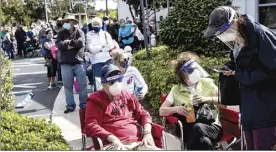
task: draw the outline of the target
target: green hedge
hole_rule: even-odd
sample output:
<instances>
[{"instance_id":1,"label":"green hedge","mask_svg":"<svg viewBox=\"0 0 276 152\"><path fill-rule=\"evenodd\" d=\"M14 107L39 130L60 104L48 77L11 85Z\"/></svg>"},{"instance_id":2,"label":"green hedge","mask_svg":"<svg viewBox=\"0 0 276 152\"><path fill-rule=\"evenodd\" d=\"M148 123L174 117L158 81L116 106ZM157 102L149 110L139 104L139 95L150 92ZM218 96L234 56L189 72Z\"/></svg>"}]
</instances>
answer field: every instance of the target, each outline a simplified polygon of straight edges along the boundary
<instances>
[{"instance_id":1,"label":"green hedge","mask_svg":"<svg viewBox=\"0 0 276 152\"><path fill-rule=\"evenodd\" d=\"M4 112L4 111L0 113L2 118L1 125L1 132L2 130L1 139L1 150L71 150L70 146L66 142L61 135L61 131L59 127L45 120L40 120L20 115L14 112Z\"/></svg>"},{"instance_id":2,"label":"green hedge","mask_svg":"<svg viewBox=\"0 0 276 152\"><path fill-rule=\"evenodd\" d=\"M134 55L134 59L133 62L134 66L136 66L142 74L145 80L149 87L149 90L146 99L146 101L150 103L154 110L158 110L160 106L160 94L169 92L173 85L177 83L175 75L171 71L169 68L168 64L171 60L176 59L178 53L175 51L166 46L158 46L160 47L156 47L152 48L151 53L151 59L149 60L146 59L146 55L145 50L140 51ZM217 83L218 75L218 74L213 72L212 69L223 65L223 64L229 59L225 58L200 57L200 63L212 76L216 81Z\"/></svg>"},{"instance_id":3,"label":"green hedge","mask_svg":"<svg viewBox=\"0 0 276 152\"><path fill-rule=\"evenodd\" d=\"M14 97L12 93L13 86L12 75L11 63L10 60L1 53L0 52L1 72L1 77L2 79L0 87L1 97L1 110L7 111L11 111L14 110Z\"/></svg>"},{"instance_id":4,"label":"green hedge","mask_svg":"<svg viewBox=\"0 0 276 152\"><path fill-rule=\"evenodd\" d=\"M55 125L44 120L40 120L17 114L14 110L14 98L12 94L13 85L12 76L11 63L4 55L0 53L1 69L1 75L2 79L0 88L1 94L1 150L71 150L71 148L62 137L60 129Z\"/></svg>"},{"instance_id":5,"label":"green hedge","mask_svg":"<svg viewBox=\"0 0 276 152\"><path fill-rule=\"evenodd\" d=\"M208 39L203 36L203 31L207 28L209 17L208 17L212 10L217 7L222 5L231 6L231 0L178 0L174 2L174 7L170 11L168 16L165 20L161 22L160 31L161 41L165 44L171 47L176 48L181 48L182 50L186 50L195 51L200 54L208 56L223 56L226 52L229 49L217 39Z\"/></svg>"}]
</instances>

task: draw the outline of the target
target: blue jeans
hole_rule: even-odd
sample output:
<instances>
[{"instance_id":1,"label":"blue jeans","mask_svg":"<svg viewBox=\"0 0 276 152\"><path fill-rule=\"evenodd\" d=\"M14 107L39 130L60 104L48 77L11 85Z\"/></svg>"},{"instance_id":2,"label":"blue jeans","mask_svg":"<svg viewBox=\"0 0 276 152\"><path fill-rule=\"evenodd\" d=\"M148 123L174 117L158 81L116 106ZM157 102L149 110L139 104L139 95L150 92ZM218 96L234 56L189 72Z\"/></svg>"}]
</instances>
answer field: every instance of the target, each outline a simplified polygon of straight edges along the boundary
<instances>
[{"instance_id":1,"label":"blue jeans","mask_svg":"<svg viewBox=\"0 0 276 152\"><path fill-rule=\"evenodd\" d=\"M76 78L79 88L79 99L80 103L79 106L82 110L83 109L86 107L86 99L88 95L87 90L87 84L86 73L86 69L84 64L78 64L74 65L62 64L61 66L62 78L65 91L66 100L67 106L65 106L69 109L74 110L76 107L76 105L73 94L73 88L74 76L76 76Z\"/></svg>"},{"instance_id":2,"label":"blue jeans","mask_svg":"<svg viewBox=\"0 0 276 152\"><path fill-rule=\"evenodd\" d=\"M92 67L93 74L94 80L94 91L98 91L98 90L102 89L101 78L101 68L106 65L109 64L113 63L112 62L111 58L110 60L109 60L105 62L93 64Z\"/></svg>"}]
</instances>

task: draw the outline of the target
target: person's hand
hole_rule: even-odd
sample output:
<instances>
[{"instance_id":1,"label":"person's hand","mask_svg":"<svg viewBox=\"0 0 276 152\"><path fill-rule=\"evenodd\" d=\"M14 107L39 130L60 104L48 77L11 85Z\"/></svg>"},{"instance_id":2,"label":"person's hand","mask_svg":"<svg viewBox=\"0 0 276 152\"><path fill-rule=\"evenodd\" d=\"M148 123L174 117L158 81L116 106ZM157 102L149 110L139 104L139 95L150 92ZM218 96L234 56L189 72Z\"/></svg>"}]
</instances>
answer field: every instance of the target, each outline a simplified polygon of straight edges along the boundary
<instances>
[{"instance_id":1,"label":"person's hand","mask_svg":"<svg viewBox=\"0 0 276 152\"><path fill-rule=\"evenodd\" d=\"M117 137L112 143L115 149L118 150L126 150L125 146Z\"/></svg>"},{"instance_id":2,"label":"person's hand","mask_svg":"<svg viewBox=\"0 0 276 152\"><path fill-rule=\"evenodd\" d=\"M74 48L72 46L68 45L68 50Z\"/></svg>"},{"instance_id":3,"label":"person's hand","mask_svg":"<svg viewBox=\"0 0 276 152\"><path fill-rule=\"evenodd\" d=\"M235 75L235 71L229 70L231 71L223 72L224 75L228 76Z\"/></svg>"},{"instance_id":4,"label":"person's hand","mask_svg":"<svg viewBox=\"0 0 276 152\"><path fill-rule=\"evenodd\" d=\"M180 115L185 116L189 115L189 111L186 107L182 106L177 106L176 109L176 113Z\"/></svg>"},{"instance_id":5,"label":"person's hand","mask_svg":"<svg viewBox=\"0 0 276 152\"><path fill-rule=\"evenodd\" d=\"M148 133L146 134L145 134L142 141L142 145L146 146L144 147L155 146L154 140L151 134L152 133Z\"/></svg>"},{"instance_id":6,"label":"person's hand","mask_svg":"<svg viewBox=\"0 0 276 152\"><path fill-rule=\"evenodd\" d=\"M210 97L205 97L198 95L194 95L192 99L192 103L193 105L197 105L203 103L205 103L211 100Z\"/></svg>"},{"instance_id":7,"label":"person's hand","mask_svg":"<svg viewBox=\"0 0 276 152\"><path fill-rule=\"evenodd\" d=\"M144 98L144 94L141 92L140 92L137 97L138 100L142 100Z\"/></svg>"},{"instance_id":8,"label":"person's hand","mask_svg":"<svg viewBox=\"0 0 276 152\"><path fill-rule=\"evenodd\" d=\"M70 43L71 40L64 40L64 42L65 44Z\"/></svg>"}]
</instances>

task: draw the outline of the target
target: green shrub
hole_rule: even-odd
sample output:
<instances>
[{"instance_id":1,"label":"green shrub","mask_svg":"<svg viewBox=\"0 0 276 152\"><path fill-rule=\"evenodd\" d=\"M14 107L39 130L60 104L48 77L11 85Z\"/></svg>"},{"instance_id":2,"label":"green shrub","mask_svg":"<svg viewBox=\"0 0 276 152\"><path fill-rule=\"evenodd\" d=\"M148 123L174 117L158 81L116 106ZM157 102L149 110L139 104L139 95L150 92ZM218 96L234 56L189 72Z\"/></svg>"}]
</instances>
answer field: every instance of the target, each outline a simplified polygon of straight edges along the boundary
<instances>
[{"instance_id":1,"label":"green shrub","mask_svg":"<svg viewBox=\"0 0 276 152\"><path fill-rule=\"evenodd\" d=\"M6 112L2 111L1 114L2 119L1 124L1 132L2 130L1 139L1 150L71 150L71 149L62 136L59 127L45 120L40 120L21 115L14 112Z\"/></svg>"},{"instance_id":2,"label":"green shrub","mask_svg":"<svg viewBox=\"0 0 276 152\"><path fill-rule=\"evenodd\" d=\"M8 111L14 110L14 97L12 93L13 86L12 73L11 64L10 60L1 53L0 52L1 72L1 78L2 78L0 87L1 101L1 110Z\"/></svg>"},{"instance_id":3,"label":"green shrub","mask_svg":"<svg viewBox=\"0 0 276 152\"><path fill-rule=\"evenodd\" d=\"M164 93L169 93L169 92L173 85L177 83L176 78L173 72L169 69L168 62L176 58L178 53L175 51L170 49L166 46L160 46L152 48L151 53L151 60L146 60L145 50L140 51L134 55L133 63L139 70L143 76L145 80L148 85L149 89L146 99L150 104L157 112L160 106L160 95ZM200 63L211 75L217 82L218 74L213 72L212 69L221 66L229 59L225 58L200 57Z\"/></svg>"},{"instance_id":4,"label":"green shrub","mask_svg":"<svg viewBox=\"0 0 276 152\"><path fill-rule=\"evenodd\" d=\"M208 56L219 56L224 55L227 49L224 44L215 39L208 39L203 36L203 31L207 28L208 22L209 17L208 17L212 10L218 6L224 5L228 6L231 5L231 0L179 0L174 2L174 8L170 11L168 16L165 20L161 22L160 31L161 41L165 44L171 47L176 48L182 48L182 50L186 50L195 51L199 54L202 54Z\"/></svg>"}]
</instances>

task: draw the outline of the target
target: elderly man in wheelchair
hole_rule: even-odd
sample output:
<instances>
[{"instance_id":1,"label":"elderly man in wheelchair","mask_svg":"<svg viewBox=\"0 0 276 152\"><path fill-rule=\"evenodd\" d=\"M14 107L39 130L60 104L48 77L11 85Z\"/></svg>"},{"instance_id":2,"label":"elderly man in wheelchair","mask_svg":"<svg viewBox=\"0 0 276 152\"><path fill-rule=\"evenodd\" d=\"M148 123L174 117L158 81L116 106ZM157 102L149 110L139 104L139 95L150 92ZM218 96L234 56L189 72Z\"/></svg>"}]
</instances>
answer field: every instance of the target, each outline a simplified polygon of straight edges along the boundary
<instances>
[{"instance_id":1,"label":"elderly man in wheelchair","mask_svg":"<svg viewBox=\"0 0 276 152\"><path fill-rule=\"evenodd\" d=\"M93 141L100 138L104 146L102 150L160 150L155 145L153 137L151 133L152 131L152 122L151 117L147 111L143 109L143 108L137 100L135 96L121 89L122 87L120 83L123 77L118 67L112 64L103 67L101 71L101 81L104 89L98 91L91 94L87 100L87 106L85 116L85 128L87 136L92 137Z\"/></svg>"}]
</instances>

